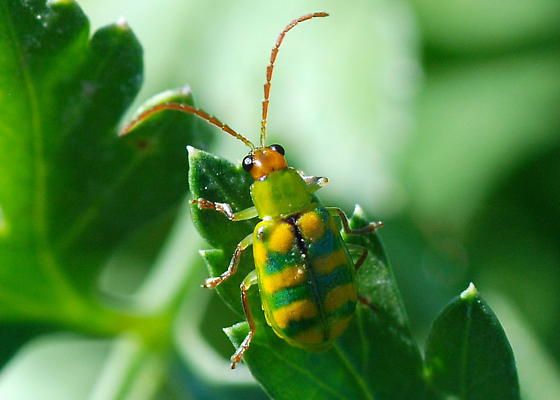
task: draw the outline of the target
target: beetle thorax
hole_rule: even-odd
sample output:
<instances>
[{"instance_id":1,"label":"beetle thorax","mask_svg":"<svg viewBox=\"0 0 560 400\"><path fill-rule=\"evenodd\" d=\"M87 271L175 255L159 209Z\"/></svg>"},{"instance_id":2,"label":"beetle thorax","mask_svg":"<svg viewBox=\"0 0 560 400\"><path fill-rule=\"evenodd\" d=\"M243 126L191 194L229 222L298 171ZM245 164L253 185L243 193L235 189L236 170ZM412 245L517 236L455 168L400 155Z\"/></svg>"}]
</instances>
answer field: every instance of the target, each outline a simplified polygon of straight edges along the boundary
<instances>
[{"instance_id":1,"label":"beetle thorax","mask_svg":"<svg viewBox=\"0 0 560 400\"><path fill-rule=\"evenodd\" d=\"M285 168L270 173L263 179L255 181L251 187L251 194L254 204L257 209L260 218L274 218L288 215L309 209L312 205L312 198L303 179L293 168Z\"/></svg>"}]
</instances>

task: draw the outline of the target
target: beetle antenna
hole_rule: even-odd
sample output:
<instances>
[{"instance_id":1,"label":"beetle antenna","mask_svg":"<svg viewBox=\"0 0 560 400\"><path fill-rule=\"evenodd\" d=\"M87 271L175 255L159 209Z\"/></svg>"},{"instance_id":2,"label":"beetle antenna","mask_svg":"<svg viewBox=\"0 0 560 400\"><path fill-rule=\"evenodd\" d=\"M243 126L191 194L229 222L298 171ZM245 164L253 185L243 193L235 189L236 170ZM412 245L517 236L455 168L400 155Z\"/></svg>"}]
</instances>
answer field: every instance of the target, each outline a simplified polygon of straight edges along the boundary
<instances>
[{"instance_id":1,"label":"beetle antenna","mask_svg":"<svg viewBox=\"0 0 560 400\"><path fill-rule=\"evenodd\" d=\"M266 81L264 85L264 98L262 102L262 113L260 139L260 145L264 146L266 135L266 130L271 84L272 77L274 66L278 53L280 47L286 34L293 28L300 23L318 17L327 17L329 14L325 12L316 12L314 13L307 14L291 21L280 33L271 52L269 64L266 69Z\"/></svg>"},{"instance_id":2,"label":"beetle antenna","mask_svg":"<svg viewBox=\"0 0 560 400\"><path fill-rule=\"evenodd\" d=\"M234 130L226 124L222 122L218 119L202 110L189 105L178 103L171 103L173 102L157 105L143 112L124 127L120 134L121 136L127 134L132 130L140 123L151 116L165 110L173 110L195 115L241 141L246 145L253 150L255 147L253 143L248 139Z\"/></svg>"}]
</instances>

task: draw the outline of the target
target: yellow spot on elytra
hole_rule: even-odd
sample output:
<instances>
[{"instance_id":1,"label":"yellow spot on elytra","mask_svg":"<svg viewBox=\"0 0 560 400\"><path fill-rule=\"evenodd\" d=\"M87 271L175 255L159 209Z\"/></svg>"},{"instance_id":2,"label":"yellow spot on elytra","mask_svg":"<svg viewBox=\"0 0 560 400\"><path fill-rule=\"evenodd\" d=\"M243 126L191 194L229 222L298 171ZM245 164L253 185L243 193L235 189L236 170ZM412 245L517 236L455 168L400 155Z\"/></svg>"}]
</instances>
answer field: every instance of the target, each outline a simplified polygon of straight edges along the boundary
<instances>
[{"instance_id":1,"label":"yellow spot on elytra","mask_svg":"<svg viewBox=\"0 0 560 400\"><path fill-rule=\"evenodd\" d=\"M324 233L324 224L316 212L309 212L302 215L299 219L297 223L304 237L305 238L311 241L314 241L322 237Z\"/></svg>"},{"instance_id":2,"label":"yellow spot on elytra","mask_svg":"<svg viewBox=\"0 0 560 400\"><path fill-rule=\"evenodd\" d=\"M328 255L314 259L312 263L315 271L320 274L324 275L328 274L333 271L337 267L343 265L347 263L347 259L346 254L343 249L340 249Z\"/></svg>"},{"instance_id":3,"label":"yellow spot on elytra","mask_svg":"<svg viewBox=\"0 0 560 400\"><path fill-rule=\"evenodd\" d=\"M254 241L253 248L254 261L256 266L261 266L265 265L267 258L267 253L266 248L262 242L257 240L258 241Z\"/></svg>"},{"instance_id":4,"label":"yellow spot on elytra","mask_svg":"<svg viewBox=\"0 0 560 400\"><path fill-rule=\"evenodd\" d=\"M347 328L353 316L349 316L344 318L337 320L330 326L330 339L334 339L342 335Z\"/></svg>"},{"instance_id":5,"label":"yellow spot on elytra","mask_svg":"<svg viewBox=\"0 0 560 400\"><path fill-rule=\"evenodd\" d=\"M268 241L268 246L271 251L282 253L287 253L292 247L294 243L294 233L292 228L290 224L283 222L279 222L276 226L272 232L270 237Z\"/></svg>"},{"instance_id":6,"label":"yellow spot on elytra","mask_svg":"<svg viewBox=\"0 0 560 400\"><path fill-rule=\"evenodd\" d=\"M294 340L300 343L305 344L313 344L322 343L324 340L324 329L320 326L318 327L311 328L301 333L294 337Z\"/></svg>"},{"instance_id":7,"label":"yellow spot on elytra","mask_svg":"<svg viewBox=\"0 0 560 400\"><path fill-rule=\"evenodd\" d=\"M325 311L330 312L335 310L344 304L350 301L357 301L357 294L355 285L351 284L344 284L346 285L339 286L329 291L325 297L324 303Z\"/></svg>"},{"instance_id":8,"label":"yellow spot on elytra","mask_svg":"<svg viewBox=\"0 0 560 400\"><path fill-rule=\"evenodd\" d=\"M300 266L294 266L290 267L287 267L280 272L269 275L263 275L262 282L264 291L268 293L273 293L282 288L297 286L305 281L305 270Z\"/></svg>"},{"instance_id":9,"label":"yellow spot on elytra","mask_svg":"<svg viewBox=\"0 0 560 400\"><path fill-rule=\"evenodd\" d=\"M283 329L287 327L290 321L311 318L317 316L317 307L312 301L308 300L300 300L292 303L288 305L273 311L273 318L279 327Z\"/></svg>"}]
</instances>

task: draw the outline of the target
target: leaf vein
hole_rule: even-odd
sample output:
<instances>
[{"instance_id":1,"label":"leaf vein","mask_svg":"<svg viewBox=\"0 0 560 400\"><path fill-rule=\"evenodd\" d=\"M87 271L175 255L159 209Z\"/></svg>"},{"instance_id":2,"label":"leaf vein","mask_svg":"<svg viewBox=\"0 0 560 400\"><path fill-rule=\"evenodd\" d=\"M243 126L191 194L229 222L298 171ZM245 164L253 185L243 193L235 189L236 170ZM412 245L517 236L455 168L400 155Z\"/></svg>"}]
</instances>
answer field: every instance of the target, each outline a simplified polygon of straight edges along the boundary
<instances>
[{"instance_id":1,"label":"leaf vein","mask_svg":"<svg viewBox=\"0 0 560 400\"><path fill-rule=\"evenodd\" d=\"M309 372L309 370L302 368L298 365L294 363L287 358L283 357L274 349L270 346L266 344L259 344L268 349L270 353L283 362L291 367L299 373L306 376L314 383L319 387L323 388L328 392L340 399L344 399L344 397L339 394L336 389L331 387L323 382L314 375Z\"/></svg>"},{"instance_id":2,"label":"leaf vein","mask_svg":"<svg viewBox=\"0 0 560 400\"><path fill-rule=\"evenodd\" d=\"M351 377L355 380L359 387L362 391L366 399L371 400L375 399L373 395L363 379L358 373L345 354L341 350L339 346L336 343L333 347L335 354L339 357L342 362L343 366L347 369Z\"/></svg>"},{"instance_id":3,"label":"leaf vein","mask_svg":"<svg viewBox=\"0 0 560 400\"><path fill-rule=\"evenodd\" d=\"M59 293L73 293L65 277L50 253L47 237L48 233L47 214L47 166L45 160L43 137L42 120L36 89L29 71L29 66L26 61L8 7L5 2L1 2L6 19L8 33L20 67L23 84L28 101L32 136L32 148L34 164L34 177L35 187L33 199L33 219L35 223L35 232L36 248L40 263L41 269L50 280L53 287L58 289Z\"/></svg>"}]
</instances>

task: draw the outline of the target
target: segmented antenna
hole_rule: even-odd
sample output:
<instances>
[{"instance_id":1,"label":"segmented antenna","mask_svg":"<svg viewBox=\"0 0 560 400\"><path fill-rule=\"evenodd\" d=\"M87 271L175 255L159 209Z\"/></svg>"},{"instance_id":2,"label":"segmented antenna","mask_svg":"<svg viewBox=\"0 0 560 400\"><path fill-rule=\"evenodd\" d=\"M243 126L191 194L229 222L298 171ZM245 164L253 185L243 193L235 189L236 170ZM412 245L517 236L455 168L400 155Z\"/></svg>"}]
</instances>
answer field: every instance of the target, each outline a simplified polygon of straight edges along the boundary
<instances>
[{"instance_id":1,"label":"segmented antenna","mask_svg":"<svg viewBox=\"0 0 560 400\"><path fill-rule=\"evenodd\" d=\"M242 135L238 133L230 127L213 116L200 109L185 104L175 103L166 103L157 105L143 112L126 126L125 126L119 135L124 135L136 127L141 122L147 118L155 114L165 110L173 110L195 115L241 141L250 148L254 149L255 147L253 143Z\"/></svg>"},{"instance_id":2,"label":"segmented antenna","mask_svg":"<svg viewBox=\"0 0 560 400\"><path fill-rule=\"evenodd\" d=\"M272 77L274 66L278 53L280 47L286 34L293 28L300 23L318 17L327 17L329 14L325 12L316 12L314 13L310 13L293 20L281 31L271 52L269 64L266 69L266 81L264 85L264 98L262 102L262 113L260 139L260 145L264 147L266 136L266 130L271 84Z\"/></svg>"}]
</instances>

